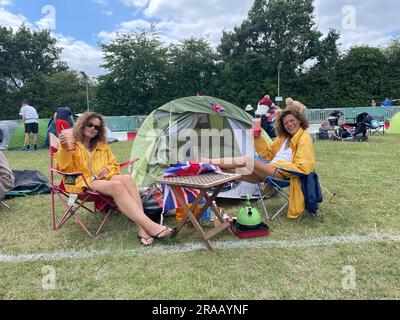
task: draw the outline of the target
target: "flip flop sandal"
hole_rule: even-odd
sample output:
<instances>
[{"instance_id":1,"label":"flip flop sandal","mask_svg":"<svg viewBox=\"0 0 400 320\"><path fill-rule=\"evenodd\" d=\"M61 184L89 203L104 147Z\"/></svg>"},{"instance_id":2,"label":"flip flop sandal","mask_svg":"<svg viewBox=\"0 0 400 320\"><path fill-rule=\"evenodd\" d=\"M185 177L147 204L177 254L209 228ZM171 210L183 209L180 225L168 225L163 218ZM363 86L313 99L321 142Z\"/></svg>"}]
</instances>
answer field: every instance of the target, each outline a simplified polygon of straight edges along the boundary
<instances>
[{"instance_id":1,"label":"flip flop sandal","mask_svg":"<svg viewBox=\"0 0 400 320\"><path fill-rule=\"evenodd\" d=\"M155 235L154 234L153 238L161 240L169 238L173 232L173 229L169 228L170 227L165 227L164 229ZM170 233L168 233L168 234L164 236L161 236L159 235L163 233L167 231L170 231Z\"/></svg>"},{"instance_id":2,"label":"flip flop sandal","mask_svg":"<svg viewBox=\"0 0 400 320\"><path fill-rule=\"evenodd\" d=\"M142 241L145 240L146 242L151 239L153 239L155 238L151 236L149 237L145 237L137 235L137 237L139 240L141 245L146 246L144 247L150 246L152 245L154 241L150 243L147 243L147 244Z\"/></svg>"}]
</instances>

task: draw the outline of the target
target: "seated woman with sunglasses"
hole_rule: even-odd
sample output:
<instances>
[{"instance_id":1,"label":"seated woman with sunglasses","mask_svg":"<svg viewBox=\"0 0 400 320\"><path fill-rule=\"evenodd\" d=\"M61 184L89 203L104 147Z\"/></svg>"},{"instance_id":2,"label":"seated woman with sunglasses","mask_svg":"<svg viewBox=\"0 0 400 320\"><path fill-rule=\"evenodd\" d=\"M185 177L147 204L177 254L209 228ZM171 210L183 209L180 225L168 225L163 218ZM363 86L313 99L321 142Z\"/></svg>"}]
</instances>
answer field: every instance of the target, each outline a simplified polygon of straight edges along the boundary
<instances>
[{"instance_id":1,"label":"seated woman with sunglasses","mask_svg":"<svg viewBox=\"0 0 400 320\"><path fill-rule=\"evenodd\" d=\"M171 235L172 230L169 228L156 223L149 219L144 213L139 192L130 175L120 175L120 169L115 157L106 141L105 128L105 123L103 118L99 114L88 112L80 116L73 129L73 136L75 139L75 147L71 148L69 144L70 142L67 133L63 131L59 136L61 146L56 154L56 160L58 168L62 171L67 172L82 172L90 187L101 193L112 197L122 213L138 225L138 236L142 245L147 246L151 245L155 239L162 239ZM67 192L81 193L86 186L82 178L78 177L75 182L75 185L66 185Z\"/></svg>"}]
</instances>

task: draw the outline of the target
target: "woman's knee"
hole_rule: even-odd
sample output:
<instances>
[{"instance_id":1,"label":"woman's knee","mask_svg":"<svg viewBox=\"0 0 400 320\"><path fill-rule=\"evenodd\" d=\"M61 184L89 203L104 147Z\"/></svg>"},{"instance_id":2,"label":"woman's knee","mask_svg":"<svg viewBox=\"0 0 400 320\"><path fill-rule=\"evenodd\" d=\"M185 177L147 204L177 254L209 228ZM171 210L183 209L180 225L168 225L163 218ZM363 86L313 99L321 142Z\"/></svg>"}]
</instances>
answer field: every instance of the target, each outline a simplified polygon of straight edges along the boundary
<instances>
[{"instance_id":1,"label":"woman's knee","mask_svg":"<svg viewBox=\"0 0 400 320\"><path fill-rule=\"evenodd\" d=\"M112 195L115 196L121 195L125 193L126 189L124 185L121 181L117 180L113 180L115 181L110 181L109 190Z\"/></svg>"}]
</instances>

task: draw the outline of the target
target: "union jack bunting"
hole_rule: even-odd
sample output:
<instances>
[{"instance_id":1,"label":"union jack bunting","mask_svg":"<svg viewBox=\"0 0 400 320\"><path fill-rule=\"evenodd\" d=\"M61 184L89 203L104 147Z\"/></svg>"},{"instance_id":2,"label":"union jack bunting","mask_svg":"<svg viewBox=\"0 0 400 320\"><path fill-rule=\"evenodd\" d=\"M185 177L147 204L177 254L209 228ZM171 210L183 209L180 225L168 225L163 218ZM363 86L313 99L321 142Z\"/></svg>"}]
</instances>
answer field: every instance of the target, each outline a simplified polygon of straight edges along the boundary
<instances>
[{"instance_id":1,"label":"union jack bunting","mask_svg":"<svg viewBox=\"0 0 400 320\"><path fill-rule=\"evenodd\" d=\"M224 111L224 108L221 106L215 103L212 103L212 107L218 112L219 112L219 113Z\"/></svg>"},{"instance_id":2,"label":"union jack bunting","mask_svg":"<svg viewBox=\"0 0 400 320\"><path fill-rule=\"evenodd\" d=\"M223 173L219 167L206 163L184 162L186 163L179 163L173 167L169 168L164 173L164 177L177 176L190 176L202 174L210 172ZM163 194L163 213L181 206L179 202L176 198L170 186L162 184ZM188 204L194 202L199 193L199 190L195 189L179 187L178 191L182 198Z\"/></svg>"}]
</instances>

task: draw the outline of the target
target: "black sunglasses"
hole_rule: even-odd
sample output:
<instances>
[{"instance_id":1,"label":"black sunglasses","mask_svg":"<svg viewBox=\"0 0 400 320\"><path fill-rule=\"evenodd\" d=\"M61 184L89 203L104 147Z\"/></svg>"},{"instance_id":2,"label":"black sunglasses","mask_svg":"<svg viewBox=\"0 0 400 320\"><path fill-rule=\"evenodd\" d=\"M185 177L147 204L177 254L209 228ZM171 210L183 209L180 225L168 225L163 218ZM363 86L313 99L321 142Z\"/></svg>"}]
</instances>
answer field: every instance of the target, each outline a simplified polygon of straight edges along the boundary
<instances>
[{"instance_id":1,"label":"black sunglasses","mask_svg":"<svg viewBox=\"0 0 400 320\"><path fill-rule=\"evenodd\" d=\"M87 122L86 127L90 128L94 128L95 130L99 132L101 130L101 126L97 125L95 125L92 123L88 123Z\"/></svg>"}]
</instances>

